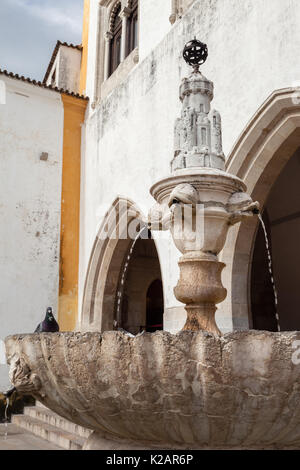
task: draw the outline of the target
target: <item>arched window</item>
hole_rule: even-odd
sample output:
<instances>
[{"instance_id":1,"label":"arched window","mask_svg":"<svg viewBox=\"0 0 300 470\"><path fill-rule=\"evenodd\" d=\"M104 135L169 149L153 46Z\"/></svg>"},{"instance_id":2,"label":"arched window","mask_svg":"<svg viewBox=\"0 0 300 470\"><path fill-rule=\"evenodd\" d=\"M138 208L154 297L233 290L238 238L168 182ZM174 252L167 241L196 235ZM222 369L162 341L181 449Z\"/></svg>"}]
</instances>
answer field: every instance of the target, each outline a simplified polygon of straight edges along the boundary
<instances>
[{"instance_id":1,"label":"arched window","mask_svg":"<svg viewBox=\"0 0 300 470\"><path fill-rule=\"evenodd\" d=\"M121 8L121 3L119 2L114 9L111 20L111 27L112 37L111 41L110 60L110 65L109 76L116 70L119 65L121 61L121 53L122 31L122 20L120 16Z\"/></svg>"},{"instance_id":2,"label":"arched window","mask_svg":"<svg viewBox=\"0 0 300 470\"><path fill-rule=\"evenodd\" d=\"M131 5L131 11L130 15L128 19L127 32L127 55L129 55L138 45L138 0L132 0Z\"/></svg>"}]
</instances>

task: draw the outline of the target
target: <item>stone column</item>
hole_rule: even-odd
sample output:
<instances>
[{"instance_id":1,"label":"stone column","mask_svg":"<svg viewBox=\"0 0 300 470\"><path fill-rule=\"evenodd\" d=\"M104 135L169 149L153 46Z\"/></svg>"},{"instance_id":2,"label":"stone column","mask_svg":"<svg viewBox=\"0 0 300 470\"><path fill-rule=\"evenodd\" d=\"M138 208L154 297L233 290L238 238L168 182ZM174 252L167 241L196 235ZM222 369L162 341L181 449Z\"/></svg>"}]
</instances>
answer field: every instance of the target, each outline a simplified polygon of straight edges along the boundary
<instances>
[{"instance_id":1,"label":"stone column","mask_svg":"<svg viewBox=\"0 0 300 470\"><path fill-rule=\"evenodd\" d=\"M106 32L104 37L105 39L105 54L104 73L104 80L107 80L109 77L109 72L110 54L110 46L113 35L110 31Z\"/></svg>"},{"instance_id":2,"label":"stone column","mask_svg":"<svg viewBox=\"0 0 300 470\"><path fill-rule=\"evenodd\" d=\"M122 30L121 49L121 62L125 61L126 55L127 35L127 32L128 18L131 12L130 8L124 7L121 11L119 15L122 19Z\"/></svg>"}]
</instances>

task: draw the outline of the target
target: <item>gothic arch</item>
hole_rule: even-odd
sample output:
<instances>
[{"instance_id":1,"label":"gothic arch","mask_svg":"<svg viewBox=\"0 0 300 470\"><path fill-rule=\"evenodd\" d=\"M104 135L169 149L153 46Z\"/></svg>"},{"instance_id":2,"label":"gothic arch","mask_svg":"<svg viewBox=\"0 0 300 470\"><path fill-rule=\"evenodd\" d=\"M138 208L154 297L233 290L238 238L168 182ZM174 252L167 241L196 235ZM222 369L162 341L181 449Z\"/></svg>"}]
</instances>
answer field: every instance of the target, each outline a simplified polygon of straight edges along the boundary
<instances>
[{"instance_id":1,"label":"gothic arch","mask_svg":"<svg viewBox=\"0 0 300 470\"><path fill-rule=\"evenodd\" d=\"M251 120L237 141L227 161L226 167L227 171L241 178L245 183L252 198L259 201L263 211L269 192L285 165L299 147L300 139L300 88L287 88L273 92L260 108ZM229 289L227 298L222 307L227 319L232 317L232 325L234 329L252 327L250 293L250 278L252 255L258 224L258 219L254 217L230 230L228 240L222 255L222 259L227 265L224 275L224 284Z\"/></svg>"},{"instance_id":2,"label":"gothic arch","mask_svg":"<svg viewBox=\"0 0 300 470\"><path fill-rule=\"evenodd\" d=\"M113 31L113 27L119 7L121 7L121 9L126 8L130 9L131 10L136 0L115 0L111 5L108 11L108 31L112 33Z\"/></svg>"}]
</instances>

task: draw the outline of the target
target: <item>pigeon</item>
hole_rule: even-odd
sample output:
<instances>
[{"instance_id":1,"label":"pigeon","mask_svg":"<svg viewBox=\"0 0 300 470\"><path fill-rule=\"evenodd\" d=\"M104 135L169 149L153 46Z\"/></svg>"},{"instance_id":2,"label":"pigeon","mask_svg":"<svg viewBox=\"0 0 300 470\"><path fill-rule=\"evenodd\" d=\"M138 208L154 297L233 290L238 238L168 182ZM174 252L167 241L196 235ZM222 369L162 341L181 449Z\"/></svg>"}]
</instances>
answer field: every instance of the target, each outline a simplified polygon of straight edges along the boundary
<instances>
[{"instance_id":1,"label":"pigeon","mask_svg":"<svg viewBox=\"0 0 300 470\"><path fill-rule=\"evenodd\" d=\"M41 333L45 332L48 333L52 333L59 332L59 326L55 319L53 315L53 312L51 307L50 306L47 310L46 315L44 321L40 323L37 327L35 331L35 333Z\"/></svg>"}]
</instances>

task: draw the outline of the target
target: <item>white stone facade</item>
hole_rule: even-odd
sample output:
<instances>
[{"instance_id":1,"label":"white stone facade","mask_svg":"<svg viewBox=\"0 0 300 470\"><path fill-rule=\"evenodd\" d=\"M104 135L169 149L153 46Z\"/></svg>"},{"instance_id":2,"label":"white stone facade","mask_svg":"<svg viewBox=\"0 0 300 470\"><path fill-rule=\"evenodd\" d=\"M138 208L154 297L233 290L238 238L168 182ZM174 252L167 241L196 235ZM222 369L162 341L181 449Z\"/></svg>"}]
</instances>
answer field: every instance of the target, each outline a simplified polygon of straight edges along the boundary
<instances>
[{"instance_id":1,"label":"white stone facade","mask_svg":"<svg viewBox=\"0 0 300 470\"><path fill-rule=\"evenodd\" d=\"M6 93L4 104L0 104L0 168L1 178L0 201L0 230L1 234L0 263L1 282L0 289L0 391L8 385L7 369L4 364L2 340L7 336L16 332L33 332L45 314L46 308L51 305L57 314L59 278L59 257L63 134L63 106L60 94L19 80L0 75L0 83L5 83Z\"/></svg>"}]
</instances>

